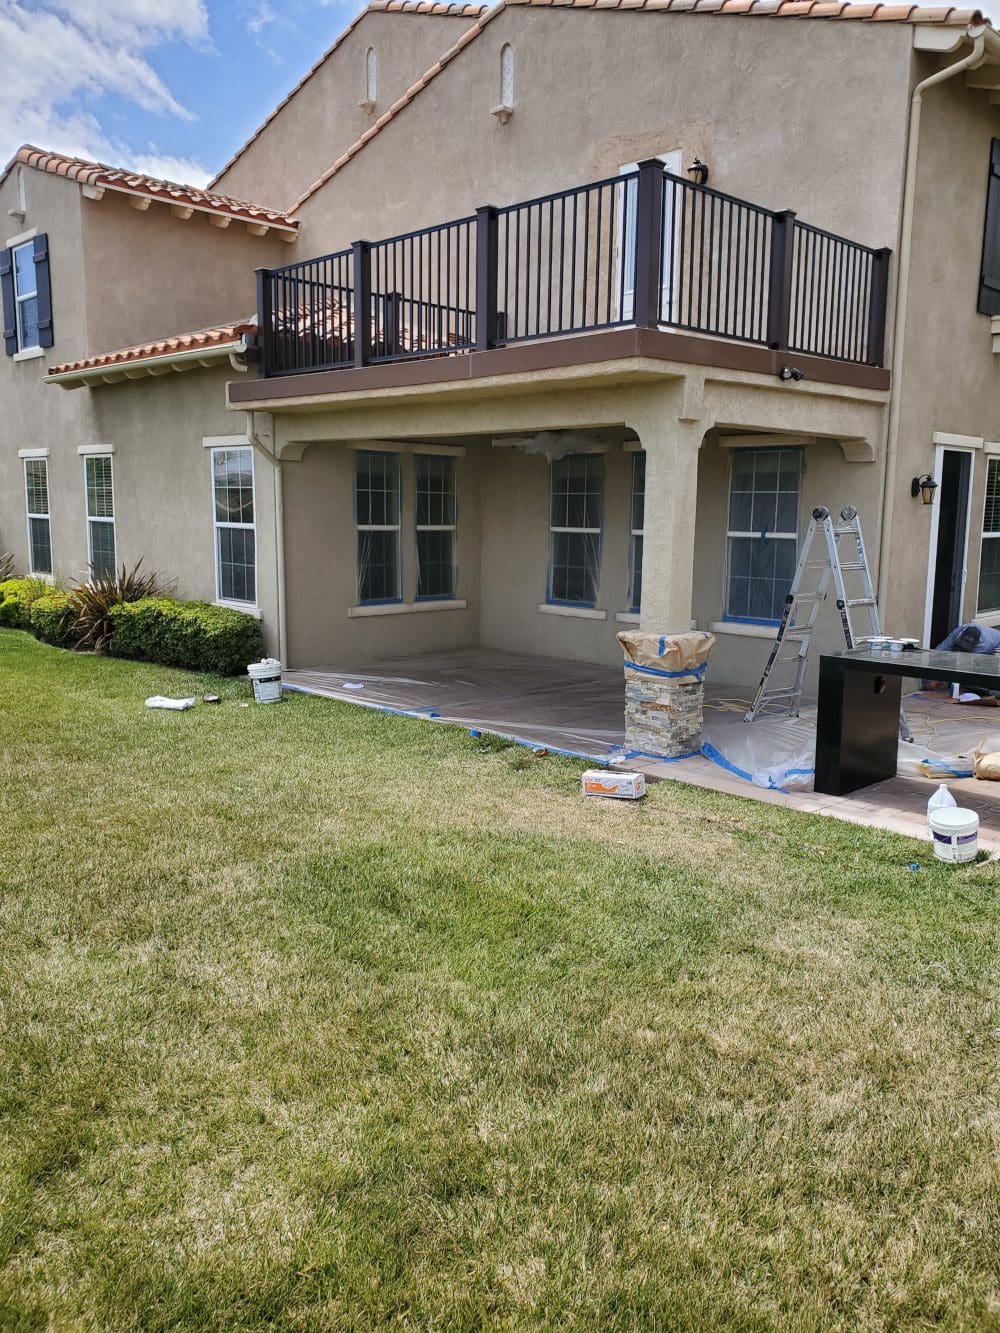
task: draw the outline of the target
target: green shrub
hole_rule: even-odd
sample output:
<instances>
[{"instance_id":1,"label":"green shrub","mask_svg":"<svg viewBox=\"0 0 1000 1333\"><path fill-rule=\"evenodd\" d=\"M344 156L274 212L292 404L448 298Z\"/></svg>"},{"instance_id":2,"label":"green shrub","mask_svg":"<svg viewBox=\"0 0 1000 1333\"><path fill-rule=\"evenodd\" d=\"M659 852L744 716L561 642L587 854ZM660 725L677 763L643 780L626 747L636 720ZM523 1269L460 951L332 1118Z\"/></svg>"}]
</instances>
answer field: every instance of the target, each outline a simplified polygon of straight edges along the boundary
<instances>
[{"instance_id":1,"label":"green shrub","mask_svg":"<svg viewBox=\"0 0 1000 1333\"><path fill-rule=\"evenodd\" d=\"M79 647L101 653L108 652L112 630L110 616L111 609L117 605L164 595L168 590L155 572L141 573L142 559L130 570L123 564L122 569L78 584L72 589L74 635Z\"/></svg>"},{"instance_id":2,"label":"green shrub","mask_svg":"<svg viewBox=\"0 0 1000 1333\"><path fill-rule=\"evenodd\" d=\"M109 651L113 656L146 660L172 666L224 675L242 674L249 664L262 657L263 647L260 621L243 612L202 602L183 602L164 597L151 597L111 607L109 614L111 630Z\"/></svg>"},{"instance_id":3,"label":"green shrub","mask_svg":"<svg viewBox=\"0 0 1000 1333\"><path fill-rule=\"evenodd\" d=\"M20 579L10 579L0 584L0 627L19 629L30 629L30 611L32 604L40 598L53 593L53 587L48 581L38 578L24 578Z\"/></svg>"},{"instance_id":4,"label":"green shrub","mask_svg":"<svg viewBox=\"0 0 1000 1333\"><path fill-rule=\"evenodd\" d=\"M51 591L32 602L29 611L30 628L37 638L44 642L61 647L70 646L75 640L73 625L73 600L67 592Z\"/></svg>"}]
</instances>

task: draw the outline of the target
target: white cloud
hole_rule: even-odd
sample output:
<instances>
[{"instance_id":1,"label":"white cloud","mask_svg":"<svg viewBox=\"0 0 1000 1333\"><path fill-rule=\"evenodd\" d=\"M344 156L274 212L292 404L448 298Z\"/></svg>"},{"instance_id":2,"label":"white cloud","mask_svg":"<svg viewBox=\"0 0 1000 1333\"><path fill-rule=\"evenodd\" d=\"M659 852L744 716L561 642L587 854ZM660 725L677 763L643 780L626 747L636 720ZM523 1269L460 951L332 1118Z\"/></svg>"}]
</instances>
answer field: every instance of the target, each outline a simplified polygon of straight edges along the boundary
<instances>
[{"instance_id":1,"label":"white cloud","mask_svg":"<svg viewBox=\"0 0 1000 1333\"><path fill-rule=\"evenodd\" d=\"M208 21L204 0L43 0L0 0L0 50L4 53L3 76L0 80L0 163L7 161L22 142L33 142L42 147L138 168L137 156L108 136L86 105L105 95L116 95L143 110L188 121L195 117L176 99L146 58L146 51L167 39L198 43L207 41ZM158 158L152 147L145 160Z\"/></svg>"}]
</instances>

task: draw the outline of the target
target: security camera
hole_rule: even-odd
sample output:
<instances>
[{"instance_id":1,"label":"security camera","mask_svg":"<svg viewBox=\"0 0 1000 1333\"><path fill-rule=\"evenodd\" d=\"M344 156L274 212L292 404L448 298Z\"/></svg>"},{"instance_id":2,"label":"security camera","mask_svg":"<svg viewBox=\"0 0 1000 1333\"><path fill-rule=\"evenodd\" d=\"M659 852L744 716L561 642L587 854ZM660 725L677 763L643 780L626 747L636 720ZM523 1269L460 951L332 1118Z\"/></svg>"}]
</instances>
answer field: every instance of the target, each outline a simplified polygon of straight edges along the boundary
<instances>
[{"instance_id":1,"label":"security camera","mask_svg":"<svg viewBox=\"0 0 1000 1333\"><path fill-rule=\"evenodd\" d=\"M779 377L782 381L790 381L799 382L805 377L805 373L800 369L785 365L780 368Z\"/></svg>"}]
</instances>

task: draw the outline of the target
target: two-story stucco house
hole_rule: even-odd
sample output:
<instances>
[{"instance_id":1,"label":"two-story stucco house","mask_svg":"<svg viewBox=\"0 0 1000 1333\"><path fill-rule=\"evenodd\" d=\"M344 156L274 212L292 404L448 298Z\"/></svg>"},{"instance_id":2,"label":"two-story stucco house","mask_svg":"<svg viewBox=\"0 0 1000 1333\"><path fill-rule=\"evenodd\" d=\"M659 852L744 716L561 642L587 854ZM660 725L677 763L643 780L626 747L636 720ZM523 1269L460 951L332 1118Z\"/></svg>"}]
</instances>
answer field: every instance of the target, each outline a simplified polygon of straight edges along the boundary
<instances>
[{"instance_id":1,"label":"two-story stucco house","mask_svg":"<svg viewBox=\"0 0 1000 1333\"><path fill-rule=\"evenodd\" d=\"M621 660L615 632L632 623L663 634L696 626L718 635L710 670L720 681L752 687L773 639L804 529L814 506L859 509L888 629L934 642L962 618L1000 622L1000 397L993 316L1000 315L1000 40L978 12L802 0L508 0L491 9L375 0L203 192L24 149L0 182L7 354L0 365L0 545L37 570L78 575L89 563L144 559L192 596L213 597L258 611L273 649L292 667L320 667L474 647L610 665ZM819 641L837 644L833 618Z\"/></svg>"}]
</instances>

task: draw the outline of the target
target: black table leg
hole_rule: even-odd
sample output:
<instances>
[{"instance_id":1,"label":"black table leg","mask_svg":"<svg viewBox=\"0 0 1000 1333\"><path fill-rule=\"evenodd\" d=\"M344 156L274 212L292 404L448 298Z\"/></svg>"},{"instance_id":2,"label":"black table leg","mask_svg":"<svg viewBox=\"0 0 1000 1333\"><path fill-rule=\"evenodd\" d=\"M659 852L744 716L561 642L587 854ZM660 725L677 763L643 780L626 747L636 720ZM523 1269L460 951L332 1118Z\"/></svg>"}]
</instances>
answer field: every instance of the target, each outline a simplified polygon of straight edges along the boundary
<instances>
[{"instance_id":1,"label":"black table leg","mask_svg":"<svg viewBox=\"0 0 1000 1333\"><path fill-rule=\"evenodd\" d=\"M896 776L902 677L878 674L877 670L846 669L836 660L821 659L818 694L818 708L815 765L815 791L826 794L842 795Z\"/></svg>"}]
</instances>

